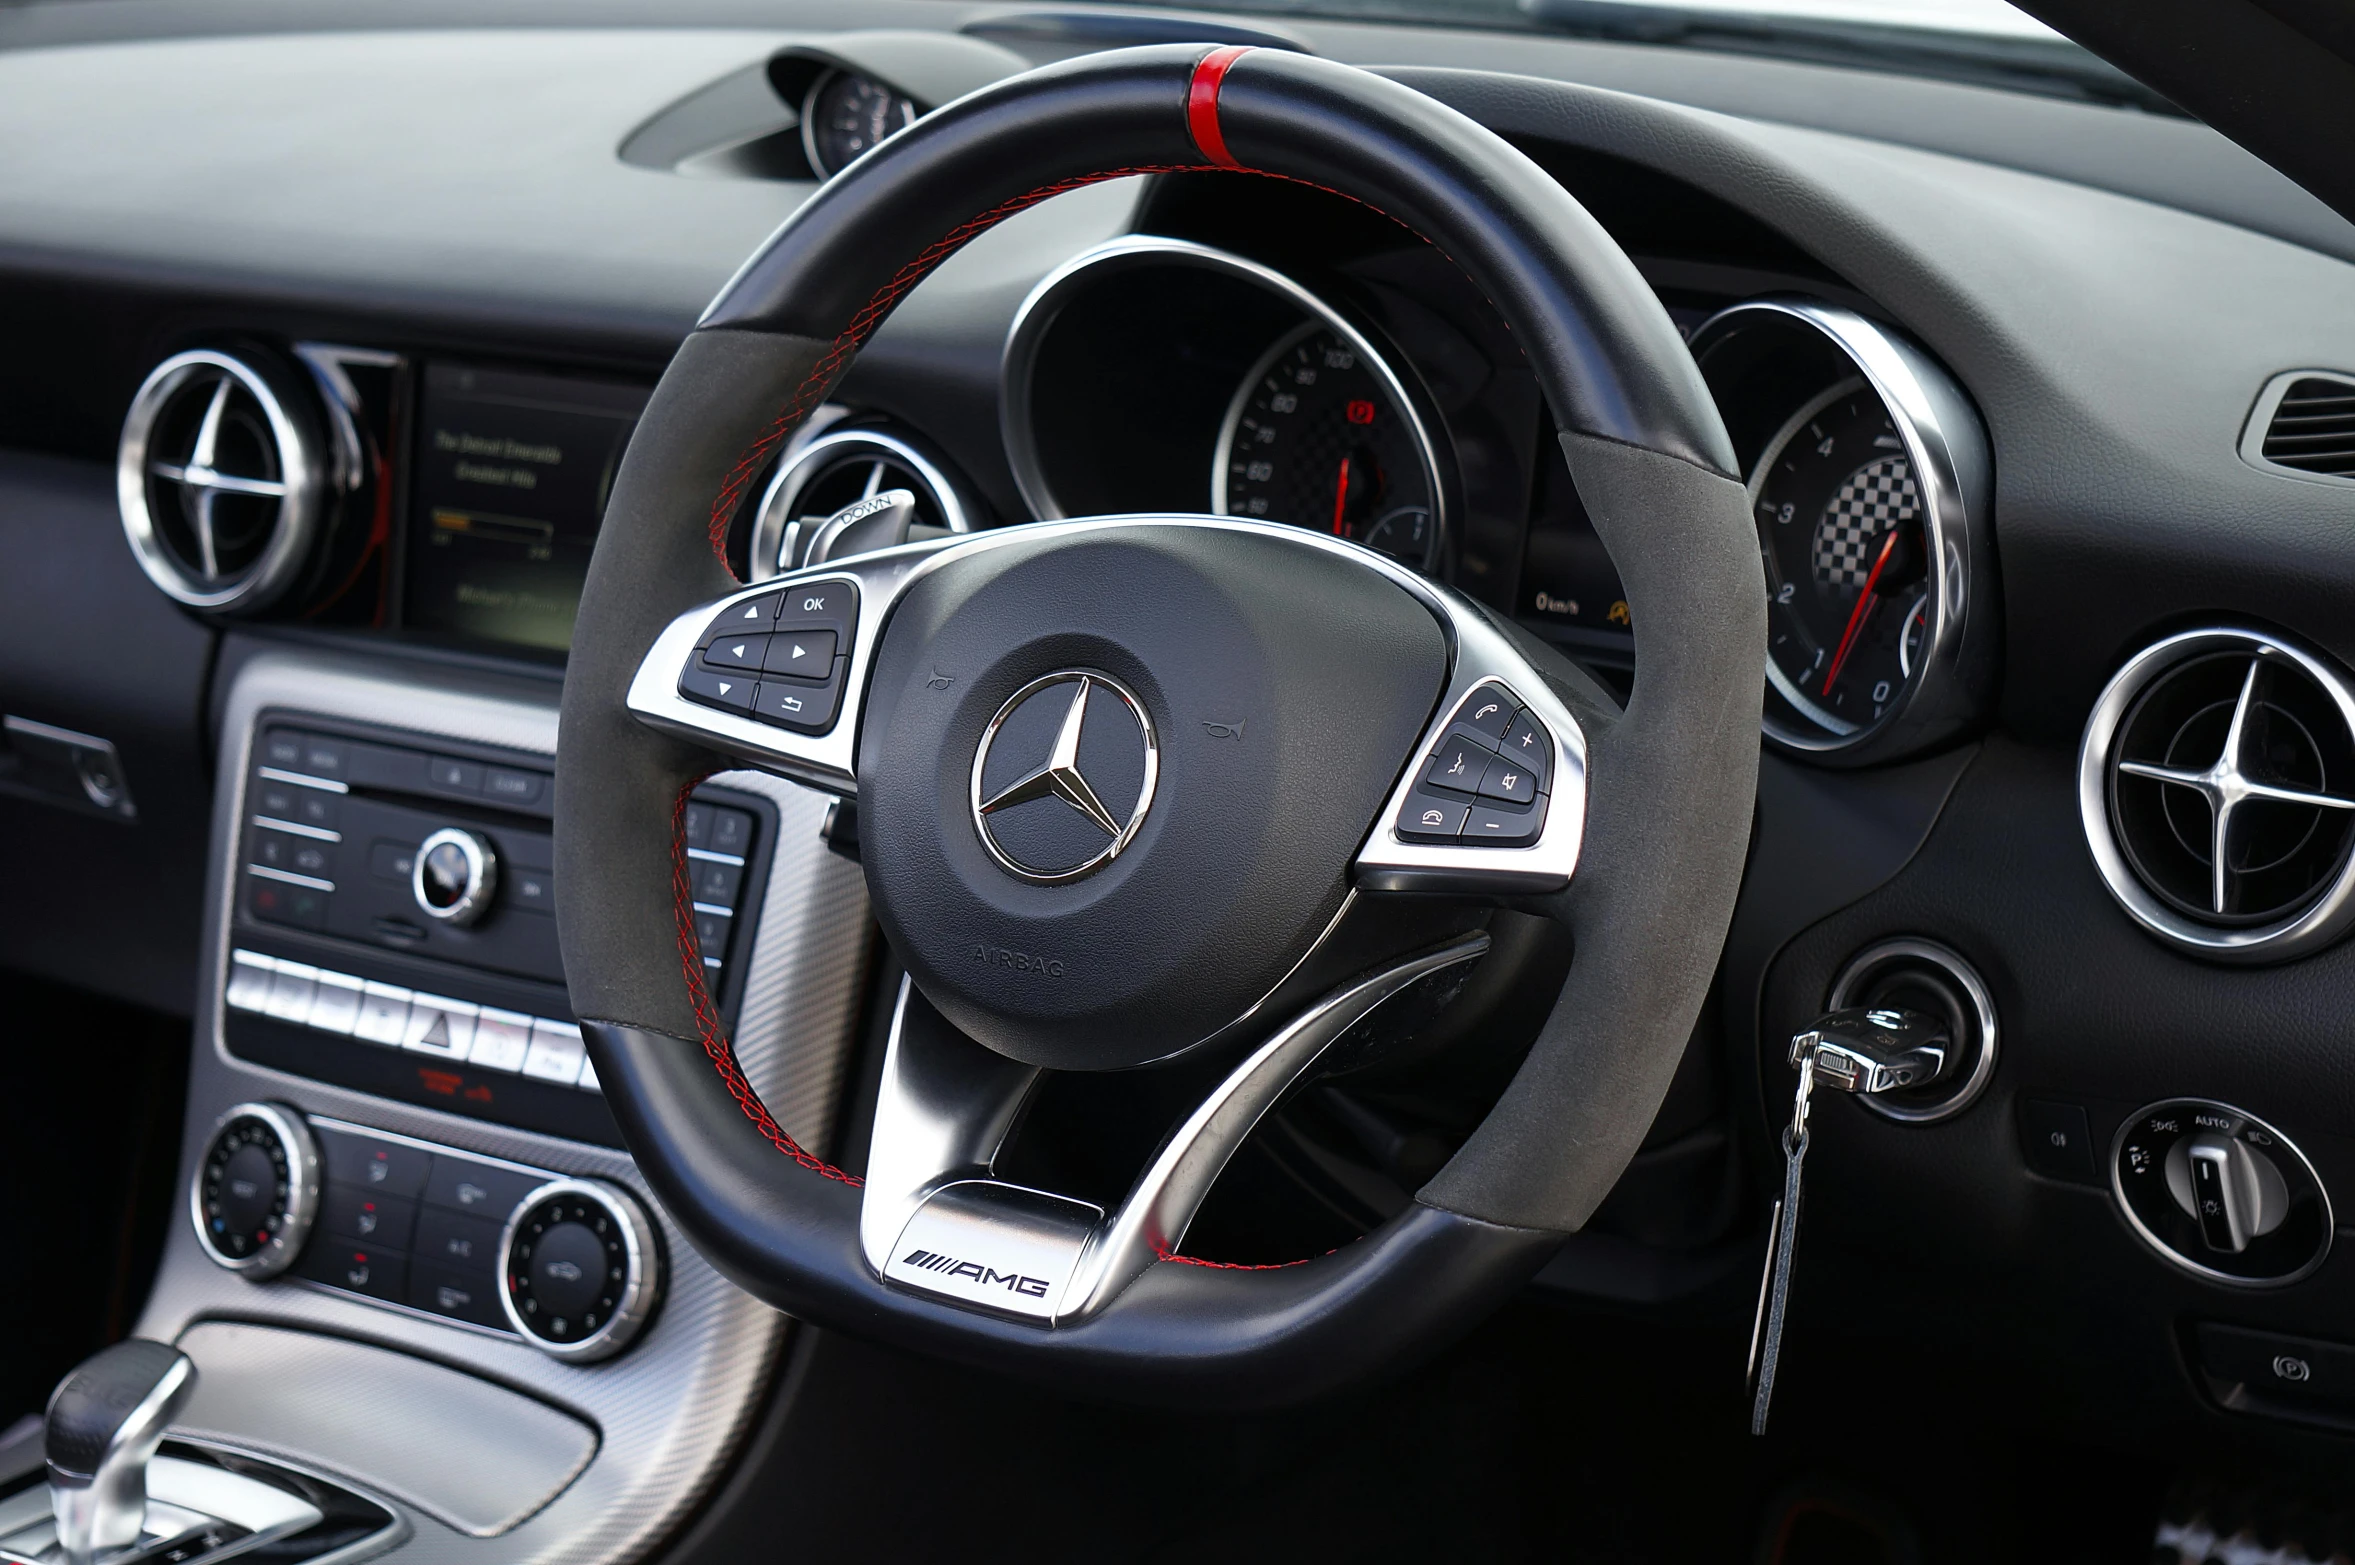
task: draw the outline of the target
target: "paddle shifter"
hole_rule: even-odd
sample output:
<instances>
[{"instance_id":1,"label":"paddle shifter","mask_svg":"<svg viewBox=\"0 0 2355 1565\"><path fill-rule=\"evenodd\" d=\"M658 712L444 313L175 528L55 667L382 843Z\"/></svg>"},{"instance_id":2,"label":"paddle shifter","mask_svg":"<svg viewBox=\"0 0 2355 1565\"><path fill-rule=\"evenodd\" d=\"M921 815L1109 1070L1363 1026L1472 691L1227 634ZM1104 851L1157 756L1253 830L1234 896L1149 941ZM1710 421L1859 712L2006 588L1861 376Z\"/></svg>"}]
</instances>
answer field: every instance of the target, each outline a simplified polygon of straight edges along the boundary
<instances>
[{"instance_id":1,"label":"paddle shifter","mask_svg":"<svg viewBox=\"0 0 2355 1565\"><path fill-rule=\"evenodd\" d=\"M116 1344L87 1360L58 1386L47 1407L45 1448L57 1537L64 1565L90 1565L99 1555L139 1543L147 1507L147 1468L167 1428L192 1393L197 1378L194 1363L177 1349L155 1341L132 1339Z\"/></svg>"}]
</instances>

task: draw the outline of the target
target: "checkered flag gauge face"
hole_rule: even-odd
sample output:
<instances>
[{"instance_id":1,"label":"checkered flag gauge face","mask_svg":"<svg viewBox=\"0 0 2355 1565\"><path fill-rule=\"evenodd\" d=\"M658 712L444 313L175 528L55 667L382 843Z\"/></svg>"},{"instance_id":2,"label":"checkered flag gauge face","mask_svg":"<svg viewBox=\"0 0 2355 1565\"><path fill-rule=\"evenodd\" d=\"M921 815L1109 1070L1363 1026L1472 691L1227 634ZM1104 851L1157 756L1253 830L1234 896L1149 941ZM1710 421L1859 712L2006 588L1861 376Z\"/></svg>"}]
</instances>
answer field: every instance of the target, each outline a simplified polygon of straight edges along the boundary
<instances>
[{"instance_id":1,"label":"checkered flag gauge face","mask_svg":"<svg viewBox=\"0 0 2355 1565\"><path fill-rule=\"evenodd\" d=\"M1897 525L1916 520L1920 514L1919 492L1908 459L1894 454L1871 462L1851 473L1825 507L1816 527L1812 559L1818 583L1836 597L1851 597L1863 588L1882 539Z\"/></svg>"}]
</instances>

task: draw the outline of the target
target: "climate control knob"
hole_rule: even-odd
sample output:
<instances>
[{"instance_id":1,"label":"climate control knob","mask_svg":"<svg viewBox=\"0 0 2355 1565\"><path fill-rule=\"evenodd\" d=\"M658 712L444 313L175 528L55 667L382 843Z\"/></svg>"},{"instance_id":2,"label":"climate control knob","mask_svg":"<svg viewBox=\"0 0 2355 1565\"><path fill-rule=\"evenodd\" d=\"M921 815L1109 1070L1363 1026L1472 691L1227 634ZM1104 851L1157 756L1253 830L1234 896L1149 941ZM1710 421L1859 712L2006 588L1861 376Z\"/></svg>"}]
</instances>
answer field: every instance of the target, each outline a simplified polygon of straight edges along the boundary
<instances>
[{"instance_id":1,"label":"climate control knob","mask_svg":"<svg viewBox=\"0 0 2355 1565\"><path fill-rule=\"evenodd\" d=\"M191 1189L191 1215L200 1244L216 1264L257 1281L277 1275L293 1264L310 1232L320 1204L320 1158L312 1134L297 1112L279 1105L256 1102L237 1105L222 1116L209 1137Z\"/></svg>"},{"instance_id":2,"label":"climate control knob","mask_svg":"<svg viewBox=\"0 0 2355 1565\"><path fill-rule=\"evenodd\" d=\"M488 910L497 889L498 862L491 844L481 834L461 828L448 827L435 831L421 843L413 858L410 884L416 905L429 917L460 928L478 921Z\"/></svg>"},{"instance_id":3,"label":"climate control knob","mask_svg":"<svg viewBox=\"0 0 2355 1565\"><path fill-rule=\"evenodd\" d=\"M622 1351L651 1317L661 1290L661 1260L653 1226L637 1199L617 1186L600 1180L560 1179L542 1186L525 1199L506 1224L500 1247L500 1302L512 1326L535 1346L555 1357L575 1361L600 1360Z\"/></svg>"}]
</instances>

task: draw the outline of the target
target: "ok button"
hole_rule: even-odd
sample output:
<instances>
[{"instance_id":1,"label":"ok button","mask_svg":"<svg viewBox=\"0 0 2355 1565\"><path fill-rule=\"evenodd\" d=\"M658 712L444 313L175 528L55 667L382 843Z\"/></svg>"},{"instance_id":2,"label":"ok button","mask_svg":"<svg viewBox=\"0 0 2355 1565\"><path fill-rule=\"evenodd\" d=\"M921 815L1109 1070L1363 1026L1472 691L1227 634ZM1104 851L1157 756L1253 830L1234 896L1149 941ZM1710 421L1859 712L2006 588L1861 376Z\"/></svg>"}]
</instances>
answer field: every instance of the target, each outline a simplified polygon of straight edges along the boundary
<instances>
[{"instance_id":1,"label":"ok button","mask_svg":"<svg viewBox=\"0 0 2355 1565\"><path fill-rule=\"evenodd\" d=\"M821 682L831 676L837 645L837 634L829 629L781 634L770 637L763 666L768 674Z\"/></svg>"}]
</instances>

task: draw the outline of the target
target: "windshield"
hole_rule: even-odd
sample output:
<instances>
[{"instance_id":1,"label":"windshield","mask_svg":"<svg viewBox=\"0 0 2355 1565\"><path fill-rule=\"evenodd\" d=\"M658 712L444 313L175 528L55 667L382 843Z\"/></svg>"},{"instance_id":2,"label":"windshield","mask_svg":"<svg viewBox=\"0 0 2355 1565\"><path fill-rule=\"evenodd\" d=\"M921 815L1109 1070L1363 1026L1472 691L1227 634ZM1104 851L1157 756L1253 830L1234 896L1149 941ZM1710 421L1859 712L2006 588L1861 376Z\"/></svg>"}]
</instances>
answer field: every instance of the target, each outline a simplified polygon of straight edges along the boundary
<instances>
[{"instance_id":1,"label":"windshield","mask_svg":"<svg viewBox=\"0 0 2355 1565\"><path fill-rule=\"evenodd\" d=\"M1206 9L1263 15L1497 27L1594 40L1756 55L1937 78L2169 114L2180 113L2167 100L2003 0L1211 0Z\"/></svg>"}]
</instances>

